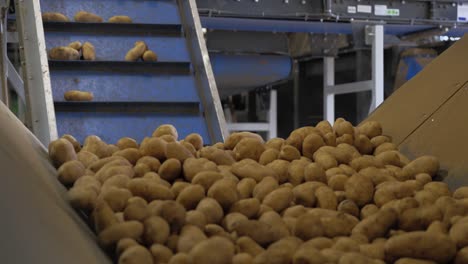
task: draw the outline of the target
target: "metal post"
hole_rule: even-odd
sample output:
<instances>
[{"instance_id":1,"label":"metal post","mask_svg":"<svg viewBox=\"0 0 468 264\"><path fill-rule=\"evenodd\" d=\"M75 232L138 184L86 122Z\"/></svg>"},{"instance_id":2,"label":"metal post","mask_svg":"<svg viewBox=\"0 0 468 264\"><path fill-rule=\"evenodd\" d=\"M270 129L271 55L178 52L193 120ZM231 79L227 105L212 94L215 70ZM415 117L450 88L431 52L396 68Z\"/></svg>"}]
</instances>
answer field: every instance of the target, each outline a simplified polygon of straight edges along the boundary
<instances>
[{"instance_id":1,"label":"metal post","mask_svg":"<svg viewBox=\"0 0 468 264\"><path fill-rule=\"evenodd\" d=\"M384 100L384 29L383 25L375 25L371 27L373 32L372 47L372 78L373 86L372 97L372 101L370 111L371 112L377 108Z\"/></svg>"},{"instance_id":2,"label":"metal post","mask_svg":"<svg viewBox=\"0 0 468 264\"><path fill-rule=\"evenodd\" d=\"M7 52L7 28L6 17L8 10L9 4L9 0L0 0L0 90L1 88L0 96L0 100L9 108L9 93L7 75L7 59L8 61Z\"/></svg>"},{"instance_id":3,"label":"metal post","mask_svg":"<svg viewBox=\"0 0 468 264\"><path fill-rule=\"evenodd\" d=\"M324 69L323 74L324 81L323 82L323 99L324 97L323 104L324 120L328 120L332 124L334 123L335 115L335 94L329 91L328 87L335 85L335 61L334 57L324 57L323 65Z\"/></svg>"},{"instance_id":4,"label":"metal post","mask_svg":"<svg viewBox=\"0 0 468 264\"><path fill-rule=\"evenodd\" d=\"M300 76L299 62L296 60L293 61L293 66L292 70L293 74L293 123L295 129L299 128L299 103L300 83Z\"/></svg>"},{"instance_id":5,"label":"metal post","mask_svg":"<svg viewBox=\"0 0 468 264\"><path fill-rule=\"evenodd\" d=\"M268 139L275 138L277 137L277 91L273 89L270 92L270 100L269 119L269 123L270 127L268 137Z\"/></svg>"},{"instance_id":6,"label":"metal post","mask_svg":"<svg viewBox=\"0 0 468 264\"><path fill-rule=\"evenodd\" d=\"M45 146L58 137L52 93L49 71L44 32L39 1L33 0L24 0L20 1L15 1L16 7L16 12L18 36L20 46L21 64L23 68L23 78L25 90L26 108L26 124L31 130Z\"/></svg>"}]
</instances>

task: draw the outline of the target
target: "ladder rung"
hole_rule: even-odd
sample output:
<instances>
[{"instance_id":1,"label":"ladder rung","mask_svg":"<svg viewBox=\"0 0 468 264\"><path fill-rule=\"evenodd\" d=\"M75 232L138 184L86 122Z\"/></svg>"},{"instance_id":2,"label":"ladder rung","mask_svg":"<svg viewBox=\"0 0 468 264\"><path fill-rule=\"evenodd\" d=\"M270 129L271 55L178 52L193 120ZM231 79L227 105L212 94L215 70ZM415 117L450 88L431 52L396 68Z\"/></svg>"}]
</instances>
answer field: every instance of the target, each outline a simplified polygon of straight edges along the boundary
<instances>
[{"instance_id":1,"label":"ladder rung","mask_svg":"<svg viewBox=\"0 0 468 264\"><path fill-rule=\"evenodd\" d=\"M196 102L55 102L54 104L56 112L76 112L107 113L125 112L126 113L156 113L179 114L186 114L191 115L200 113L200 103Z\"/></svg>"},{"instance_id":2,"label":"ladder rung","mask_svg":"<svg viewBox=\"0 0 468 264\"><path fill-rule=\"evenodd\" d=\"M138 74L145 73L172 74L190 74L190 62L138 62L116 61L83 61L77 60L71 61L53 60L49 60L49 67L51 71L69 71L73 70L86 71L132 73Z\"/></svg>"},{"instance_id":3,"label":"ladder rung","mask_svg":"<svg viewBox=\"0 0 468 264\"><path fill-rule=\"evenodd\" d=\"M153 24L131 23L94 23L72 22L43 22L45 32L62 32L85 33L103 35L136 35L153 36L157 35L172 36L182 36L182 28L180 24Z\"/></svg>"}]
</instances>

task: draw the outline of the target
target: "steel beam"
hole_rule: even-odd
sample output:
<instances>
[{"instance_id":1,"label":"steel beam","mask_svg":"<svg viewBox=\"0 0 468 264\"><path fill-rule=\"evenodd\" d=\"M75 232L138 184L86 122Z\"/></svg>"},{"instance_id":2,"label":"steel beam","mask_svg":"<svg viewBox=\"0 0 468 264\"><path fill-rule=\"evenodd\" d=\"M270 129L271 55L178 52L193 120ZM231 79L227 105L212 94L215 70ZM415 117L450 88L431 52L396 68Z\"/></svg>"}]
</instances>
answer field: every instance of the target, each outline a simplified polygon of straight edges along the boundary
<instances>
[{"instance_id":1,"label":"steel beam","mask_svg":"<svg viewBox=\"0 0 468 264\"><path fill-rule=\"evenodd\" d=\"M211 65L209 56L205 41L199 16L195 0L179 0L178 2L181 12L182 21L186 36L188 48L191 50L192 61L192 65L194 69L198 87L200 92L199 95L202 101L204 113L212 142L222 142L228 134L227 128L222 106Z\"/></svg>"},{"instance_id":2,"label":"steel beam","mask_svg":"<svg viewBox=\"0 0 468 264\"><path fill-rule=\"evenodd\" d=\"M20 41L20 48L21 62L23 70L23 78L25 89L26 109L26 124L42 143L47 146L50 141L58 138L50 79L43 26L39 1L33 0L23 0L21 1L15 1L18 37Z\"/></svg>"}]
</instances>

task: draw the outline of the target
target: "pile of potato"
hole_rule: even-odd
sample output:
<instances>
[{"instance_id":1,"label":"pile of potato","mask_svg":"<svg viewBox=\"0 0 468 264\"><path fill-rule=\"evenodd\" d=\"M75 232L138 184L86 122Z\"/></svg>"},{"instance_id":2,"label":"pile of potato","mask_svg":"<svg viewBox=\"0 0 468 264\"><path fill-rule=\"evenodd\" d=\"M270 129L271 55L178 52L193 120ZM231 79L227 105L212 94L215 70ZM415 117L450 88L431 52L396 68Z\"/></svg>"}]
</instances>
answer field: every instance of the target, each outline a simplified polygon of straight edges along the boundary
<instances>
[{"instance_id":1,"label":"pile of potato","mask_svg":"<svg viewBox=\"0 0 468 264\"><path fill-rule=\"evenodd\" d=\"M287 139L277 138L264 142L260 136L249 132L234 133L223 143L205 147L199 134L192 134L181 140L172 125L162 125L140 143L130 138L122 138L114 145L105 143L98 136L89 136L82 146L69 134L49 144L50 158L58 169L58 180L69 188L68 195L73 207L86 213L97 235L98 244L118 263L125 264L168 263L172 264L265 263L303 264L322 263L395 263L399 264L468 263L468 187L462 187L452 193L444 182L431 181L439 170L439 160L430 156L423 156L411 161L397 150L390 137L383 135L381 124L371 121L356 127L344 119L337 119L333 126L324 120L314 127L304 127L293 131Z\"/></svg>"}]
</instances>

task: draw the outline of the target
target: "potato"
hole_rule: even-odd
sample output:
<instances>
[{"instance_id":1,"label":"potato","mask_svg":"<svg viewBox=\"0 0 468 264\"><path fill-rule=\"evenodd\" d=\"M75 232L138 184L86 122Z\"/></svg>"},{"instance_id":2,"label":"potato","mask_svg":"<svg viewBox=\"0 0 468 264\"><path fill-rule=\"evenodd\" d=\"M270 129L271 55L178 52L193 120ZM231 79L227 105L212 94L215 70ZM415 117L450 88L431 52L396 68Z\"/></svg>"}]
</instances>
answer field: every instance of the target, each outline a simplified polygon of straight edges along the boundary
<instances>
[{"instance_id":1,"label":"potato","mask_svg":"<svg viewBox=\"0 0 468 264\"><path fill-rule=\"evenodd\" d=\"M218 225L214 224L207 224L204 228L204 232L207 237L210 237L217 236L226 238L234 242L236 238L237 235L234 233L232 233L232 236L230 233L226 232L224 228Z\"/></svg>"},{"instance_id":2,"label":"potato","mask_svg":"<svg viewBox=\"0 0 468 264\"><path fill-rule=\"evenodd\" d=\"M141 145L140 146L140 151L142 156L151 156L157 158L158 160L162 160L166 159L165 153L166 151L166 147L167 143L163 140L162 139L153 137L154 138L148 138L142 141Z\"/></svg>"},{"instance_id":3,"label":"potato","mask_svg":"<svg viewBox=\"0 0 468 264\"><path fill-rule=\"evenodd\" d=\"M192 181L197 174L201 172L204 172L204 174L212 175L214 173L207 173L210 172L217 172L218 170L216 163L215 163L204 158L187 158L183 164L183 172L186 180L188 181ZM206 176L200 176L198 177L205 178L211 178L211 175L210 177ZM207 189L205 185L204 187Z\"/></svg>"},{"instance_id":4,"label":"potato","mask_svg":"<svg viewBox=\"0 0 468 264\"><path fill-rule=\"evenodd\" d=\"M223 145L227 148L225 149L234 149L236 146L242 139L247 138L253 138L257 139L261 142L263 142L263 140L261 136L257 134L249 132L235 132L237 133L232 133L226 140Z\"/></svg>"},{"instance_id":5,"label":"potato","mask_svg":"<svg viewBox=\"0 0 468 264\"><path fill-rule=\"evenodd\" d=\"M178 159L172 158L170 158L163 162L158 171L158 173L161 177L163 179L170 182L174 181L174 180L180 176L182 171L182 167L181 163Z\"/></svg>"},{"instance_id":6,"label":"potato","mask_svg":"<svg viewBox=\"0 0 468 264\"><path fill-rule=\"evenodd\" d=\"M193 157L192 153L186 148L181 144L177 142L171 142L166 145L166 157L169 159L173 158L178 160L183 163L186 159Z\"/></svg>"},{"instance_id":7,"label":"potato","mask_svg":"<svg viewBox=\"0 0 468 264\"><path fill-rule=\"evenodd\" d=\"M468 246L468 218L465 217L464 219L460 220L453 225L450 229L449 233L451 240L455 242L458 247L459 248L463 248Z\"/></svg>"},{"instance_id":8,"label":"potato","mask_svg":"<svg viewBox=\"0 0 468 264\"><path fill-rule=\"evenodd\" d=\"M49 58L52 60L79 60L80 56L80 53L76 50L70 47L69 47L59 46L61 47L56 47L52 48L49 52Z\"/></svg>"},{"instance_id":9,"label":"potato","mask_svg":"<svg viewBox=\"0 0 468 264\"><path fill-rule=\"evenodd\" d=\"M60 13L56 12L45 12L47 13L42 13L42 18L43 22L69 22L69 21L68 17Z\"/></svg>"},{"instance_id":10,"label":"potato","mask_svg":"<svg viewBox=\"0 0 468 264\"><path fill-rule=\"evenodd\" d=\"M371 143L373 146L375 148L382 144L387 142L391 142L392 140L389 136L381 135L379 136L377 136L370 139Z\"/></svg>"},{"instance_id":11,"label":"potato","mask_svg":"<svg viewBox=\"0 0 468 264\"><path fill-rule=\"evenodd\" d=\"M144 228L143 239L147 245L158 244L164 244L167 240L170 234L170 229L169 225L166 220L158 216L152 216L145 219L143 223L144 223Z\"/></svg>"},{"instance_id":12,"label":"potato","mask_svg":"<svg viewBox=\"0 0 468 264\"><path fill-rule=\"evenodd\" d=\"M130 247L137 245L139 245L138 242L131 238L124 238L120 240L119 240L116 246L116 255L119 256L127 249Z\"/></svg>"},{"instance_id":13,"label":"potato","mask_svg":"<svg viewBox=\"0 0 468 264\"><path fill-rule=\"evenodd\" d=\"M385 260L385 247L386 239L375 239L373 243L369 244L363 244L359 245L359 252L364 255L370 258L376 259Z\"/></svg>"},{"instance_id":14,"label":"potato","mask_svg":"<svg viewBox=\"0 0 468 264\"><path fill-rule=\"evenodd\" d=\"M185 223L189 225L193 225L198 227L201 229L202 229L207 225L207 221L205 216L202 212L195 210L191 210L186 213Z\"/></svg>"},{"instance_id":15,"label":"potato","mask_svg":"<svg viewBox=\"0 0 468 264\"><path fill-rule=\"evenodd\" d=\"M349 214L358 218L360 214L360 212L359 208L356 203L351 200L344 200L339 203L337 210L340 212Z\"/></svg>"},{"instance_id":16,"label":"potato","mask_svg":"<svg viewBox=\"0 0 468 264\"><path fill-rule=\"evenodd\" d=\"M325 171L322 166L316 163L309 163L304 169L304 180L307 181L315 181L320 182L327 183L327 179L326 176Z\"/></svg>"},{"instance_id":17,"label":"potato","mask_svg":"<svg viewBox=\"0 0 468 264\"><path fill-rule=\"evenodd\" d=\"M180 204L174 201L168 200L169 201L165 201L161 204L157 213L159 216L166 220L166 222L170 224L170 229L172 232L176 232L182 228L185 223L186 213L186 209Z\"/></svg>"},{"instance_id":18,"label":"potato","mask_svg":"<svg viewBox=\"0 0 468 264\"><path fill-rule=\"evenodd\" d=\"M351 231L358 221L357 219L351 216L331 210L315 208L311 210L307 213L297 218L295 230L295 235L304 240L307 240L318 237L333 237L350 235Z\"/></svg>"},{"instance_id":19,"label":"potato","mask_svg":"<svg viewBox=\"0 0 468 264\"><path fill-rule=\"evenodd\" d=\"M372 181L368 178L359 174L355 174L346 181L344 188L347 198L353 201L359 206L361 207L371 202L374 195L374 186Z\"/></svg>"},{"instance_id":20,"label":"potato","mask_svg":"<svg viewBox=\"0 0 468 264\"><path fill-rule=\"evenodd\" d=\"M401 162L400 157L397 151L386 151L376 155L376 159L385 165L391 165L399 167L403 167L405 165Z\"/></svg>"},{"instance_id":21,"label":"potato","mask_svg":"<svg viewBox=\"0 0 468 264\"><path fill-rule=\"evenodd\" d=\"M141 155L138 149L134 148L125 148L127 149L120 150L114 153L113 156L120 156L126 159L134 166L141 157Z\"/></svg>"},{"instance_id":22,"label":"potato","mask_svg":"<svg viewBox=\"0 0 468 264\"><path fill-rule=\"evenodd\" d=\"M194 246L188 255L192 258L193 263L200 263L223 264L231 261L235 254L235 250L234 246L232 242L225 238L219 237L212 237L208 239L203 241L202 241Z\"/></svg>"},{"instance_id":23,"label":"potato","mask_svg":"<svg viewBox=\"0 0 468 264\"><path fill-rule=\"evenodd\" d=\"M337 208L337 199L333 191L333 190L326 186L322 186L322 187L317 188L315 192L315 195L317 199L317 207L325 209L336 210Z\"/></svg>"},{"instance_id":24,"label":"potato","mask_svg":"<svg viewBox=\"0 0 468 264\"><path fill-rule=\"evenodd\" d=\"M427 190L435 194L439 197L446 196L452 196L452 195L447 184L443 182L430 182L424 185L424 190Z\"/></svg>"},{"instance_id":25,"label":"potato","mask_svg":"<svg viewBox=\"0 0 468 264\"><path fill-rule=\"evenodd\" d=\"M247 236L254 240L257 244L264 246L269 244L279 239L278 229L275 230L270 224L263 222L255 220L242 220L236 222L233 227L234 231L240 236Z\"/></svg>"},{"instance_id":26,"label":"potato","mask_svg":"<svg viewBox=\"0 0 468 264\"><path fill-rule=\"evenodd\" d=\"M238 162L232 165L231 172L235 175L240 179L247 178L252 178L257 182L259 182L264 178L268 176L272 176L276 177L277 175L275 171L268 167L260 165L256 161L249 159L245 159L243 160Z\"/></svg>"},{"instance_id":27,"label":"potato","mask_svg":"<svg viewBox=\"0 0 468 264\"><path fill-rule=\"evenodd\" d=\"M398 216L397 212L393 209L383 209L369 216L356 225L352 230L352 234L362 234L366 236L370 242L375 239L380 237L384 237L391 227L397 222Z\"/></svg>"},{"instance_id":28,"label":"potato","mask_svg":"<svg viewBox=\"0 0 468 264\"><path fill-rule=\"evenodd\" d=\"M256 198L261 201L270 193L274 190L278 188L279 185L277 180L275 178L271 177L264 177L254 188L252 193L254 198Z\"/></svg>"},{"instance_id":29,"label":"potato","mask_svg":"<svg viewBox=\"0 0 468 264\"><path fill-rule=\"evenodd\" d=\"M350 134L345 134L336 138L336 144L347 144L352 145L354 142L354 136Z\"/></svg>"},{"instance_id":30,"label":"potato","mask_svg":"<svg viewBox=\"0 0 468 264\"><path fill-rule=\"evenodd\" d=\"M141 178L135 178L129 182L127 187L131 191L133 195L142 197L149 202L156 200L170 200L174 199L174 194L170 190L170 189L162 185L147 179Z\"/></svg>"},{"instance_id":31,"label":"potato","mask_svg":"<svg viewBox=\"0 0 468 264\"><path fill-rule=\"evenodd\" d=\"M354 140L354 145L358 150L361 154L370 154L373 152L374 148L370 140L366 135L360 134L358 136L357 134Z\"/></svg>"},{"instance_id":32,"label":"potato","mask_svg":"<svg viewBox=\"0 0 468 264\"><path fill-rule=\"evenodd\" d=\"M231 214L233 212L238 212L244 215L248 218L252 218L256 216L258 213L260 209L260 202L258 199L254 198L250 198L248 199L243 199L238 201L231 206L230 210Z\"/></svg>"},{"instance_id":33,"label":"potato","mask_svg":"<svg viewBox=\"0 0 468 264\"><path fill-rule=\"evenodd\" d=\"M420 173L426 173L434 177L437 172L439 169L439 163L438 159L432 156L422 156L412 161L407 165L403 168L403 172L414 177L416 175Z\"/></svg>"},{"instance_id":34,"label":"potato","mask_svg":"<svg viewBox=\"0 0 468 264\"><path fill-rule=\"evenodd\" d=\"M106 180L107 181L102 184L101 192L106 192L104 191L110 188L110 187L125 188L130 180L130 178L126 175L122 174L118 174L116 175L115 175Z\"/></svg>"},{"instance_id":35,"label":"potato","mask_svg":"<svg viewBox=\"0 0 468 264\"><path fill-rule=\"evenodd\" d=\"M230 155L227 151L219 149L215 147L205 147L200 150L200 156L201 158L205 158L211 161L212 161L218 165L231 165L236 162L235 161L234 157Z\"/></svg>"},{"instance_id":36,"label":"potato","mask_svg":"<svg viewBox=\"0 0 468 264\"><path fill-rule=\"evenodd\" d=\"M85 139L84 144L82 150L88 151L93 153L97 156L102 159L111 156L113 152L114 148L113 146L109 145L108 145L97 136L91 135L93 136L89 136Z\"/></svg>"},{"instance_id":37,"label":"potato","mask_svg":"<svg viewBox=\"0 0 468 264\"><path fill-rule=\"evenodd\" d=\"M334 132L331 132L323 135L324 141L327 146L331 146L333 147L337 146L337 140L336 136Z\"/></svg>"},{"instance_id":38,"label":"potato","mask_svg":"<svg viewBox=\"0 0 468 264\"><path fill-rule=\"evenodd\" d=\"M177 252L179 252L188 253L195 246L201 242L207 239L206 235L198 227L190 225L185 225L182 229L178 240L177 247Z\"/></svg>"},{"instance_id":39,"label":"potato","mask_svg":"<svg viewBox=\"0 0 468 264\"><path fill-rule=\"evenodd\" d=\"M293 190L294 200L295 204L299 204L308 207L314 207L316 203L316 199L315 192L320 186L325 186L324 184L320 184L316 182L307 182L293 188Z\"/></svg>"},{"instance_id":40,"label":"potato","mask_svg":"<svg viewBox=\"0 0 468 264\"><path fill-rule=\"evenodd\" d=\"M296 160L301 158L301 154L298 149L294 147L289 145L284 145L281 149L279 154L278 157L280 159L291 161Z\"/></svg>"},{"instance_id":41,"label":"potato","mask_svg":"<svg viewBox=\"0 0 468 264\"><path fill-rule=\"evenodd\" d=\"M235 154L236 159L238 160L247 159L251 159L257 161L258 161L261 155L265 150L265 146L264 145L263 140L261 141L256 138L252 138L246 137L248 138L244 138L238 142L233 150Z\"/></svg>"},{"instance_id":42,"label":"potato","mask_svg":"<svg viewBox=\"0 0 468 264\"><path fill-rule=\"evenodd\" d=\"M126 249L119 258L118 263L121 264L152 264L153 262L153 258L150 252L144 247L139 245L135 245Z\"/></svg>"},{"instance_id":43,"label":"potato","mask_svg":"<svg viewBox=\"0 0 468 264\"><path fill-rule=\"evenodd\" d=\"M358 252L360 251L359 244L356 243L356 241L349 237L338 237L336 238L335 239L335 244L330 248L333 249L338 250L344 252Z\"/></svg>"},{"instance_id":44,"label":"potato","mask_svg":"<svg viewBox=\"0 0 468 264\"><path fill-rule=\"evenodd\" d=\"M110 18L109 18L108 22L111 23L132 23L132 19L128 16L120 15L116 15L118 16L113 16Z\"/></svg>"},{"instance_id":45,"label":"potato","mask_svg":"<svg viewBox=\"0 0 468 264\"><path fill-rule=\"evenodd\" d=\"M58 168L63 164L68 161L76 160L77 156L74 149L73 144L69 141L65 139L61 138L51 142L49 145L49 156L53 164L56 168Z\"/></svg>"},{"instance_id":46,"label":"potato","mask_svg":"<svg viewBox=\"0 0 468 264\"><path fill-rule=\"evenodd\" d=\"M275 149L271 148L270 149L266 149L261 155L259 159L259 163L262 165L266 165L276 160L279 156L279 151Z\"/></svg>"},{"instance_id":47,"label":"potato","mask_svg":"<svg viewBox=\"0 0 468 264\"><path fill-rule=\"evenodd\" d=\"M364 156L354 159L351 161L350 166L355 170L359 172L361 170L370 167L382 168L384 167L383 163L378 160L373 156L368 155L364 155Z\"/></svg>"},{"instance_id":48,"label":"potato","mask_svg":"<svg viewBox=\"0 0 468 264\"><path fill-rule=\"evenodd\" d=\"M142 41L140 41L135 43L134 47L129 50L125 56L125 61L132 62L134 62L140 59L143 55L147 49L147 44ZM153 136L154 138L154 133Z\"/></svg>"},{"instance_id":49,"label":"potato","mask_svg":"<svg viewBox=\"0 0 468 264\"><path fill-rule=\"evenodd\" d=\"M83 59L87 61L95 61L96 59L96 54L94 45L93 45L89 42L85 42L82 47L82 49Z\"/></svg>"},{"instance_id":50,"label":"potato","mask_svg":"<svg viewBox=\"0 0 468 264\"><path fill-rule=\"evenodd\" d=\"M468 198L468 186L464 186L466 187L461 187L455 190L453 194L453 198L458 199L464 199Z\"/></svg>"},{"instance_id":51,"label":"potato","mask_svg":"<svg viewBox=\"0 0 468 264\"><path fill-rule=\"evenodd\" d=\"M235 255L232 260L232 264L252 264L253 262L253 257L250 255L246 253L239 253Z\"/></svg>"},{"instance_id":52,"label":"potato","mask_svg":"<svg viewBox=\"0 0 468 264\"><path fill-rule=\"evenodd\" d=\"M234 203L238 201L239 197L237 192L236 183L228 179L222 179L217 181L211 186L207 192L207 197L214 198L222 206L224 210L228 210Z\"/></svg>"},{"instance_id":53,"label":"potato","mask_svg":"<svg viewBox=\"0 0 468 264\"><path fill-rule=\"evenodd\" d=\"M254 257L260 254L265 250L259 245L251 238L247 236L243 236L239 238L238 238L236 242L237 250L240 253L246 253Z\"/></svg>"},{"instance_id":54,"label":"potato","mask_svg":"<svg viewBox=\"0 0 468 264\"><path fill-rule=\"evenodd\" d=\"M303 156L308 157L306 158L312 159L314 154L320 147L325 146L325 143L323 139L320 135L312 133L306 137L305 138L302 146L302 150Z\"/></svg>"},{"instance_id":55,"label":"potato","mask_svg":"<svg viewBox=\"0 0 468 264\"><path fill-rule=\"evenodd\" d=\"M279 151L284 144L285 140L281 138L273 138L269 140L265 143L266 150L267 149L274 149Z\"/></svg>"},{"instance_id":56,"label":"potato","mask_svg":"<svg viewBox=\"0 0 468 264\"><path fill-rule=\"evenodd\" d=\"M75 14L74 19L77 22L95 23L99 23L103 22L103 21L102 17L92 13L83 11L80 11Z\"/></svg>"},{"instance_id":57,"label":"potato","mask_svg":"<svg viewBox=\"0 0 468 264\"><path fill-rule=\"evenodd\" d=\"M338 163L335 157L332 155L323 151L317 151L314 155L314 161L319 165L325 170L327 170L331 168L339 166L338 165Z\"/></svg>"},{"instance_id":58,"label":"potato","mask_svg":"<svg viewBox=\"0 0 468 264\"><path fill-rule=\"evenodd\" d=\"M93 176L86 175L81 177L76 180L73 186L75 188L88 189L98 194L101 190L102 185L101 184L98 180L96 180L94 176Z\"/></svg>"},{"instance_id":59,"label":"potato","mask_svg":"<svg viewBox=\"0 0 468 264\"><path fill-rule=\"evenodd\" d=\"M221 206L215 199L207 197L200 201L197 206L195 210L202 212L205 216L208 224L213 224L220 223L224 215L223 210Z\"/></svg>"},{"instance_id":60,"label":"potato","mask_svg":"<svg viewBox=\"0 0 468 264\"><path fill-rule=\"evenodd\" d=\"M245 199L249 198L253 196L253 189L254 189L256 185L256 181L254 179L248 178L244 178L238 182L236 187L239 195L239 199Z\"/></svg>"},{"instance_id":61,"label":"potato","mask_svg":"<svg viewBox=\"0 0 468 264\"><path fill-rule=\"evenodd\" d=\"M400 199L411 196L413 195L414 191L409 185L402 182L387 182L377 186L374 196L374 200L375 204L379 207L383 206L384 204L396 199Z\"/></svg>"},{"instance_id":62,"label":"potato","mask_svg":"<svg viewBox=\"0 0 468 264\"><path fill-rule=\"evenodd\" d=\"M462 249L458 251L458 252L453 263L456 264L464 264L468 263L468 247L466 247Z\"/></svg>"},{"instance_id":63,"label":"potato","mask_svg":"<svg viewBox=\"0 0 468 264\"><path fill-rule=\"evenodd\" d=\"M271 169L275 172L276 172L277 180L278 178L279 183L286 183L289 177L288 169L289 171L290 162L285 160L277 159L270 163L265 166ZM265 152L266 153L268 150Z\"/></svg>"},{"instance_id":64,"label":"potato","mask_svg":"<svg viewBox=\"0 0 468 264\"><path fill-rule=\"evenodd\" d=\"M104 167L95 174L95 178L99 180L102 184L103 183L108 179L114 175L118 174L122 174L126 175L131 178L133 177L135 172L134 171L131 166L123 165L114 165L116 166L112 166Z\"/></svg>"},{"instance_id":65,"label":"potato","mask_svg":"<svg viewBox=\"0 0 468 264\"><path fill-rule=\"evenodd\" d=\"M83 164L79 161L77 160L72 160L64 163L59 167L58 172L58 179L62 184L66 186L70 186L79 178L85 174L85 168Z\"/></svg>"},{"instance_id":66,"label":"potato","mask_svg":"<svg viewBox=\"0 0 468 264\"><path fill-rule=\"evenodd\" d=\"M105 247L116 244L120 239L127 238L131 238L136 240L141 237L143 233L144 227L143 229L143 224L137 221L126 221L128 222L118 223L112 225L101 232L98 237L100 244Z\"/></svg>"},{"instance_id":67,"label":"potato","mask_svg":"<svg viewBox=\"0 0 468 264\"><path fill-rule=\"evenodd\" d=\"M319 252L329 261L325 263L338 263L340 259L345 253L334 249L328 248L324 249Z\"/></svg>"},{"instance_id":68,"label":"potato","mask_svg":"<svg viewBox=\"0 0 468 264\"><path fill-rule=\"evenodd\" d=\"M348 180L349 179L347 175L341 174L337 174L332 176L331 176L328 181L328 185L332 190L337 191L343 191L345 190L345 186Z\"/></svg>"},{"instance_id":69,"label":"potato","mask_svg":"<svg viewBox=\"0 0 468 264\"><path fill-rule=\"evenodd\" d=\"M150 251L153 257L153 263L157 264L162 263L168 263L171 258L172 258L173 254L173 252L167 247L163 245L158 244L154 244L150 247Z\"/></svg>"},{"instance_id":70,"label":"potato","mask_svg":"<svg viewBox=\"0 0 468 264\"><path fill-rule=\"evenodd\" d=\"M322 120L324 121L320 121L315 127L322 135L324 135L328 133L333 132L333 129L331 125L327 120Z\"/></svg>"},{"instance_id":71,"label":"potato","mask_svg":"<svg viewBox=\"0 0 468 264\"><path fill-rule=\"evenodd\" d=\"M418 231L414 232L411 232L392 237L388 239L385 245L385 253L387 261L394 261L399 258L404 258L404 257L428 260L431 260L440 263L447 263L455 257L456 251L456 245L447 235L435 233Z\"/></svg>"},{"instance_id":72,"label":"potato","mask_svg":"<svg viewBox=\"0 0 468 264\"><path fill-rule=\"evenodd\" d=\"M223 220L222 223L222 227L228 232L233 232L235 227L236 226L238 222L248 220L248 218L244 215L238 212L232 212L228 214L227 214Z\"/></svg>"},{"instance_id":73,"label":"potato","mask_svg":"<svg viewBox=\"0 0 468 264\"><path fill-rule=\"evenodd\" d=\"M412 208L407 210L402 213L399 219L399 228L405 231L410 231L425 230L433 221L442 220L443 218L442 212L437 207L428 205L423 207L416 208Z\"/></svg>"},{"instance_id":74,"label":"potato","mask_svg":"<svg viewBox=\"0 0 468 264\"><path fill-rule=\"evenodd\" d=\"M371 139L378 136L382 135L382 127L380 123L376 121L367 121L362 123L357 127L359 131L359 132L367 136L367 137Z\"/></svg>"},{"instance_id":75,"label":"potato","mask_svg":"<svg viewBox=\"0 0 468 264\"><path fill-rule=\"evenodd\" d=\"M127 221L131 220L135 220L142 221L149 216L149 211L147 202L143 199L139 197L135 197L128 199L127 204L124 210L124 219Z\"/></svg>"},{"instance_id":76,"label":"potato","mask_svg":"<svg viewBox=\"0 0 468 264\"><path fill-rule=\"evenodd\" d=\"M161 137L165 135L168 135L173 136L175 140L178 140L178 132L176 128L172 125L168 124L162 124L164 125L160 125L153 133L152 136L155 137ZM141 44L141 42L137 42L134 44Z\"/></svg>"},{"instance_id":77,"label":"potato","mask_svg":"<svg viewBox=\"0 0 468 264\"><path fill-rule=\"evenodd\" d=\"M286 237L270 245L267 250L256 256L253 263L265 264L272 263L291 263L294 254L299 247L302 241L294 237Z\"/></svg>"},{"instance_id":78,"label":"potato","mask_svg":"<svg viewBox=\"0 0 468 264\"><path fill-rule=\"evenodd\" d=\"M108 187L110 188L103 189L101 193L99 194L99 198L104 200L109 204L113 211L118 212L123 211L127 203L127 200L131 198L132 194L129 190L121 188L115 187Z\"/></svg>"},{"instance_id":79,"label":"potato","mask_svg":"<svg viewBox=\"0 0 468 264\"><path fill-rule=\"evenodd\" d=\"M179 235L175 234L171 234L168 238L166 243L165 245L173 252L177 252L177 245L179 237ZM178 254L174 254L173 258L174 257L176 256L180 254ZM185 254L186 255L185 253L179 253L181 254Z\"/></svg>"},{"instance_id":80,"label":"potato","mask_svg":"<svg viewBox=\"0 0 468 264\"><path fill-rule=\"evenodd\" d=\"M177 197L176 201L181 204L188 210L194 209L203 198L205 198L205 189L200 185L192 185L183 189Z\"/></svg>"},{"instance_id":81,"label":"potato","mask_svg":"<svg viewBox=\"0 0 468 264\"><path fill-rule=\"evenodd\" d=\"M374 151L374 155L376 156L382 153L389 151L397 151L398 149L398 148L395 144L390 142L385 142L387 143L383 143L376 147Z\"/></svg>"},{"instance_id":82,"label":"potato","mask_svg":"<svg viewBox=\"0 0 468 264\"><path fill-rule=\"evenodd\" d=\"M118 223L118 221L114 214L113 210L111 208L107 203L106 201L102 200L98 200L92 214L93 219L94 223L94 227L96 232L99 233L111 226Z\"/></svg>"}]
</instances>

